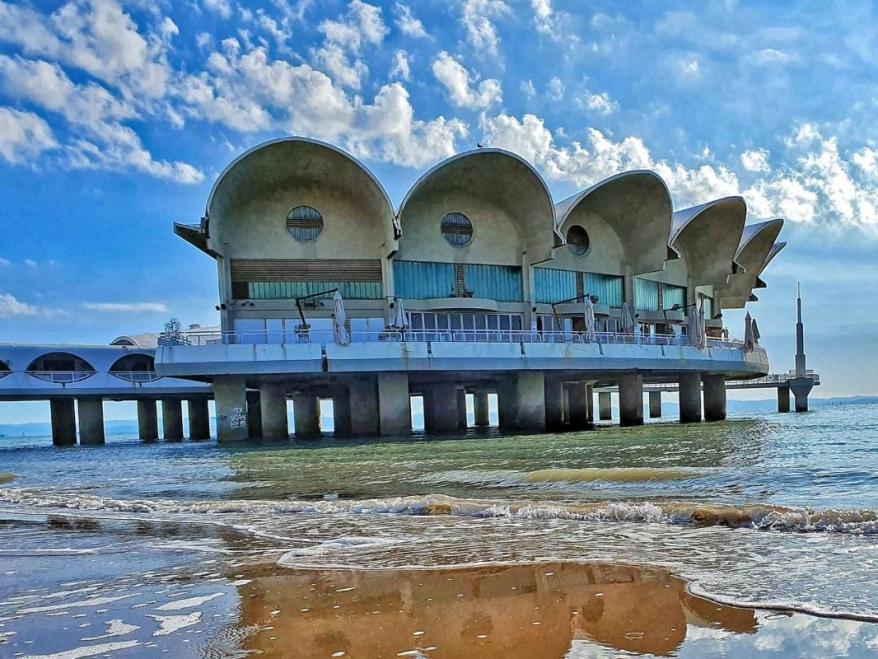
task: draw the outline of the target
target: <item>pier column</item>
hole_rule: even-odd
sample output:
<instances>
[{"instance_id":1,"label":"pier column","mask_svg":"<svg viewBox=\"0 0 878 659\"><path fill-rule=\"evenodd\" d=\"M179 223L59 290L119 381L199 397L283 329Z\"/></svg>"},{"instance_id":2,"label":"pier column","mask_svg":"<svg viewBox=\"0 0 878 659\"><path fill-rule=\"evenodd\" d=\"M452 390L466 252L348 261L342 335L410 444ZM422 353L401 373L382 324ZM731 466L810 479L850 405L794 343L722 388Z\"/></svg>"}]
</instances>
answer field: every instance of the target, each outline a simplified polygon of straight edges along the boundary
<instances>
[{"instance_id":1,"label":"pier column","mask_svg":"<svg viewBox=\"0 0 878 659\"><path fill-rule=\"evenodd\" d=\"M576 428L581 428L585 427L589 424L588 417L587 385L583 382L567 383L569 416L571 425Z\"/></svg>"},{"instance_id":2,"label":"pier column","mask_svg":"<svg viewBox=\"0 0 878 659\"><path fill-rule=\"evenodd\" d=\"M356 437L374 436L379 434L380 428L379 407L377 386L375 378L359 378L351 382L350 386L349 401L352 434Z\"/></svg>"},{"instance_id":3,"label":"pier column","mask_svg":"<svg viewBox=\"0 0 878 659\"><path fill-rule=\"evenodd\" d=\"M790 388L787 386L782 386L777 389L778 412L782 413L786 413L790 411Z\"/></svg>"},{"instance_id":4,"label":"pier column","mask_svg":"<svg viewBox=\"0 0 878 659\"><path fill-rule=\"evenodd\" d=\"M704 391L704 405L705 419L708 421L717 421L726 419L726 395L725 378L721 375L703 375Z\"/></svg>"},{"instance_id":5,"label":"pier column","mask_svg":"<svg viewBox=\"0 0 878 659\"><path fill-rule=\"evenodd\" d=\"M262 439L263 435L260 392L256 390L251 390L246 392L247 412L248 438L252 440Z\"/></svg>"},{"instance_id":6,"label":"pier column","mask_svg":"<svg viewBox=\"0 0 878 659\"><path fill-rule=\"evenodd\" d=\"M333 405L334 427L334 435L337 437L349 437L352 433L352 427L350 401L350 394L348 389L345 385L338 384L333 389Z\"/></svg>"},{"instance_id":7,"label":"pier column","mask_svg":"<svg viewBox=\"0 0 878 659\"><path fill-rule=\"evenodd\" d=\"M602 391L598 393L599 411L599 420L612 420L612 416L611 393Z\"/></svg>"},{"instance_id":8,"label":"pier column","mask_svg":"<svg viewBox=\"0 0 878 659\"><path fill-rule=\"evenodd\" d=\"M643 396L642 375L638 373L622 375L619 380L620 424L626 426L643 425Z\"/></svg>"},{"instance_id":9,"label":"pier column","mask_svg":"<svg viewBox=\"0 0 878 659\"><path fill-rule=\"evenodd\" d=\"M182 406L182 401L178 399L164 399L161 401L162 413L163 438L168 441L181 441L183 437Z\"/></svg>"},{"instance_id":10,"label":"pier column","mask_svg":"<svg viewBox=\"0 0 878 659\"><path fill-rule=\"evenodd\" d=\"M594 422L594 388L593 384L587 384L585 388L585 395L587 415L587 422L589 426L593 426Z\"/></svg>"},{"instance_id":11,"label":"pier column","mask_svg":"<svg viewBox=\"0 0 878 659\"><path fill-rule=\"evenodd\" d=\"M197 398L195 399L189 399L187 402L189 425L189 437L193 440L204 440L210 438L209 412L208 401L206 398Z\"/></svg>"},{"instance_id":12,"label":"pier column","mask_svg":"<svg viewBox=\"0 0 878 659\"><path fill-rule=\"evenodd\" d=\"M219 443L242 441L248 438L246 383L245 378L238 376L220 376L215 378L213 383L216 411L217 439Z\"/></svg>"},{"instance_id":13,"label":"pier column","mask_svg":"<svg viewBox=\"0 0 878 659\"><path fill-rule=\"evenodd\" d=\"M506 430L513 430L516 426L516 413L517 383L514 374L506 374L498 384L497 390L498 400L498 419L500 428Z\"/></svg>"},{"instance_id":14,"label":"pier column","mask_svg":"<svg viewBox=\"0 0 878 659\"><path fill-rule=\"evenodd\" d=\"M474 395L474 402L475 424L478 427L490 426L489 402L487 391L477 391Z\"/></svg>"},{"instance_id":15,"label":"pier column","mask_svg":"<svg viewBox=\"0 0 878 659\"><path fill-rule=\"evenodd\" d=\"M517 376L517 405L516 424L519 429L531 431L546 431L545 377L542 372L520 372Z\"/></svg>"},{"instance_id":16,"label":"pier column","mask_svg":"<svg viewBox=\"0 0 878 659\"><path fill-rule=\"evenodd\" d=\"M425 428L428 433L446 433L458 430L458 399L456 386L452 383L435 383L424 386L424 406Z\"/></svg>"},{"instance_id":17,"label":"pier column","mask_svg":"<svg viewBox=\"0 0 878 659\"><path fill-rule=\"evenodd\" d=\"M457 409L458 429L464 431L468 428L467 408L466 401L466 392L465 388L459 388L457 391Z\"/></svg>"},{"instance_id":18,"label":"pier column","mask_svg":"<svg viewBox=\"0 0 878 659\"><path fill-rule=\"evenodd\" d=\"M319 398L315 395L308 393L294 393L292 397L294 409L294 422L296 439L313 439L320 436L320 428L319 421L320 411Z\"/></svg>"},{"instance_id":19,"label":"pier column","mask_svg":"<svg viewBox=\"0 0 878 659\"><path fill-rule=\"evenodd\" d=\"M152 399L144 399L142 398L137 400L138 433L141 440L154 440L158 439L158 430L156 400Z\"/></svg>"},{"instance_id":20,"label":"pier column","mask_svg":"<svg viewBox=\"0 0 878 659\"><path fill-rule=\"evenodd\" d=\"M699 373L684 373L679 376L679 406L680 422L684 423L695 422L700 422L702 418L701 377Z\"/></svg>"},{"instance_id":21,"label":"pier column","mask_svg":"<svg viewBox=\"0 0 878 659\"><path fill-rule=\"evenodd\" d=\"M401 372L380 373L378 377L378 393L380 417L380 431L382 436L398 436L409 435L411 431L411 406L408 374Z\"/></svg>"},{"instance_id":22,"label":"pier column","mask_svg":"<svg viewBox=\"0 0 878 659\"><path fill-rule=\"evenodd\" d=\"M649 412L650 418L661 418L662 414L662 395L661 391L656 390L654 391L649 391L648 395L649 407Z\"/></svg>"},{"instance_id":23,"label":"pier column","mask_svg":"<svg viewBox=\"0 0 878 659\"><path fill-rule=\"evenodd\" d=\"M76 418L74 406L74 400L71 398L58 398L54 399L50 399L50 408L52 432L53 444L57 446L72 445L76 445Z\"/></svg>"},{"instance_id":24,"label":"pier column","mask_svg":"<svg viewBox=\"0 0 878 659\"><path fill-rule=\"evenodd\" d=\"M79 439L80 445L101 445L105 443L105 435L103 405L103 400L99 398L82 398L77 400L77 407L79 426Z\"/></svg>"},{"instance_id":25,"label":"pier column","mask_svg":"<svg viewBox=\"0 0 878 659\"><path fill-rule=\"evenodd\" d=\"M260 398L260 411L262 423L262 437L268 440L289 440L289 431L287 409L286 387L284 383L272 382L261 383L259 394Z\"/></svg>"},{"instance_id":26,"label":"pier column","mask_svg":"<svg viewBox=\"0 0 878 659\"><path fill-rule=\"evenodd\" d=\"M562 428L563 424L563 405L564 385L561 381L554 378L546 378L545 383L545 407L546 427L551 430L557 430Z\"/></svg>"}]
</instances>

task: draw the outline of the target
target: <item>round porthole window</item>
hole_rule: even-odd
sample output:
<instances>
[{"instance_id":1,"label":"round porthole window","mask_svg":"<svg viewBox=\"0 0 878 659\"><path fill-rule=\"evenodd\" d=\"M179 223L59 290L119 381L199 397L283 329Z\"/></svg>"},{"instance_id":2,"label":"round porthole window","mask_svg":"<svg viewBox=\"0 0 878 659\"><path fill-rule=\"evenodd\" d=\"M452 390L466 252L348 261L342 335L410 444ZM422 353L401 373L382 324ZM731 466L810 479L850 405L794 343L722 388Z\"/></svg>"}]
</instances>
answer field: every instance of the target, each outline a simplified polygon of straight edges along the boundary
<instances>
[{"instance_id":1,"label":"round porthole window","mask_svg":"<svg viewBox=\"0 0 878 659\"><path fill-rule=\"evenodd\" d=\"M323 228L323 219L320 213L315 209L309 206L297 206L289 211L286 221L286 227L295 240L302 242L315 240L320 234Z\"/></svg>"},{"instance_id":2,"label":"round porthole window","mask_svg":"<svg viewBox=\"0 0 878 659\"><path fill-rule=\"evenodd\" d=\"M472 223L463 213L457 212L450 212L443 217L441 223L441 232L444 238L453 246L463 246L467 245L471 242L473 231Z\"/></svg>"},{"instance_id":3,"label":"round porthole window","mask_svg":"<svg viewBox=\"0 0 878 659\"><path fill-rule=\"evenodd\" d=\"M568 229L566 237L567 244L569 249L574 255L581 256L585 255L589 251L590 243L589 236L584 228L578 225L573 225Z\"/></svg>"}]
</instances>

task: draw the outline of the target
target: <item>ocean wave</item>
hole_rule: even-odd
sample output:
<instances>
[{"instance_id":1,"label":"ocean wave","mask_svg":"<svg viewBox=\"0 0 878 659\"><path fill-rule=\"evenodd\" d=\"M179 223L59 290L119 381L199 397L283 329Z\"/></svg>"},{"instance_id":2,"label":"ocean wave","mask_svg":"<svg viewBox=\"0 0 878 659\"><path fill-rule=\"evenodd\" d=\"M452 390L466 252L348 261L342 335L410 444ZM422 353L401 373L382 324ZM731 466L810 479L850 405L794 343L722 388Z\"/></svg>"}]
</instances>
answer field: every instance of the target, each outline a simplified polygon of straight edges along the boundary
<instances>
[{"instance_id":1,"label":"ocean wave","mask_svg":"<svg viewBox=\"0 0 878 659\"><path fill-rule=\"evenodd\" d=\"M193 522L209 522L225 515L241 515L257 517L300 514L383 514L484 517L489 518L550 519L592 522L632 522L721 526L783 532L809 532L863 534L878 534L878 511L869 509L853 510L794 508L765 504L740 506L671 502L630 502L560 503L455 498L444 495L409 496L356 500L327 499L322 501L304 500L277 501L257 500L186 501L168 499L138 500L121 500L68 491L18 488L0 488L0 502L28 509L45 509L158 516L197 516Z\"/></svg>"},{"instance_id":2,"label":"ocean wave","mask_svg":"<svg viewBox=\"0 0 878 659\"><path fill-rule=\"evenodd\" d=\"M494 487L546 486L585 483L642 483L676 481L696 479L704 475L704 471L688 468L648 467L571 468L548 468L530 471L502 470L447 470L420 477L422 481L435 484L448 483Z\"/></svg>"}]
</instances>

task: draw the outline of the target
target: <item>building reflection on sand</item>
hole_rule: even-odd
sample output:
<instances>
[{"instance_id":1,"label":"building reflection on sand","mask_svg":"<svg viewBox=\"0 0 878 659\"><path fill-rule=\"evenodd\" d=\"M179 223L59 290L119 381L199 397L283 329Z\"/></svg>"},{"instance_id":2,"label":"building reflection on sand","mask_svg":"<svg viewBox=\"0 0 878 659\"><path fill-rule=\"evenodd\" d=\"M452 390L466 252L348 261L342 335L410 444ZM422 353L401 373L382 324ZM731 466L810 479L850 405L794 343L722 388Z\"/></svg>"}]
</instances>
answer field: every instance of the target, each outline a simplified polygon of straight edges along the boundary
<instances>
[{"instance_id":1,"label":"building reflection on sand","mask_svg":"<svg viewBox=\"0 0 878 659\"><path fill-rule=\"evenodd\" d=\"M241 599L241 629L255 630L242 644L269 657L325 657L468 656L513 658L562 657L579 640L633 653L668 654L683 645L689 625L737 633L754 633L758 627L754 610L723 606L687 593L684 582L662 570L620 565L589 565L545 563L533 565L478 567L440 570L279 570L274 566L238 588Z\"/></svg>"}]
</instances>

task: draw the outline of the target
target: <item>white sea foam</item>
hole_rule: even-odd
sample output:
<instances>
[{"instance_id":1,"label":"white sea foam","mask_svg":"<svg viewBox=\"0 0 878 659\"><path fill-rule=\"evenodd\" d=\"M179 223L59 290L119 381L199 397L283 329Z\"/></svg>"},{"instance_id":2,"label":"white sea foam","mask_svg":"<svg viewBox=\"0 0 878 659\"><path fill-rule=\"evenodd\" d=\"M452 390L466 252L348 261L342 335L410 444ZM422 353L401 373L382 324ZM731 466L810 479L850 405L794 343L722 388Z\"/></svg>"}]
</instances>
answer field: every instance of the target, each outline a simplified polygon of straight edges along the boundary
<instances>
[{"instance_id":1,"label":"white sea foam","mask_svg":"<svg viewBox=\"0 0 878 659\"><path fill-rule=\"evenodd\" d=\"M140 644L136 640L105 643L81 647L56 653L43 655L26 655L21 659L79 659L101 655L120 650L134 647Z\"/></svg>"},{"instance_id":2,"label":"white sea foam","mask_svg":"<svg viewBox=\"0 0 878 659\"><path fill-rule=\"evenodd\" d=\"M74 608L94 607L114 602L133 597L140 593L129 594L109 597L99 597L67 603L20 609L17 613L26 614L64 610Z\"/></svg>"},{"instance_id":3,"label":"white sea foam","mask_svg":"<svg viewBox=\"0 0 878 659\"><path fill-rule=\"evenodd\" d=\"M202 612L197 611L188 614L171 616L163 616L153 615L147 616L159 622L159 629L154 632L152 636L162 636L169 635L181 629L197 624L201 620Z\"/></svg>"},{"instance_id":4,"label":"white sea foam","mask_svg":"<svg viewBox=\"0 0 878 659\"><path fill-rule=\"evenodd\" d=\"M219 592L208 595L172 601L159 606L154 610L161 611L176 611L195 607L222 596L226 593Z\"/></svg>"},{"instance_id":5,"label":"white sea foam","mask_svg":"<svg viewBox=\"0 0 878 659\"><path fill-rule=\"evenodd\" d=\"M85 637L80 640L84 641L91 641L126 635L132 633L140 628L140 626L126 623L120 619L113 619L106 622L107 626L106 634L92 637Z\"/></svg>"}]
</instances>

